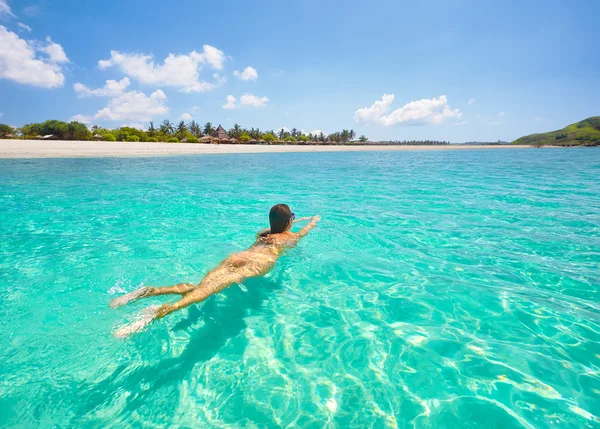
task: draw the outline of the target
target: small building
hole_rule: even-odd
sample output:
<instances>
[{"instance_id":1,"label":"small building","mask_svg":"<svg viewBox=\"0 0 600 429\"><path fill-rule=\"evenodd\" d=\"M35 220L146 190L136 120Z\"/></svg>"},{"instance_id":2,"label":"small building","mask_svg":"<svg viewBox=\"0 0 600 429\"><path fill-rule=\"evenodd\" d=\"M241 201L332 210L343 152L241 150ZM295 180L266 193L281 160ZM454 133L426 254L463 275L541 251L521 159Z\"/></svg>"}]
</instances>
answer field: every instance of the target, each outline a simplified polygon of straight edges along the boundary
<instances>
[{"instance_id":1,"label":"small building","mask_svg":"<svg viewBox=\"0 0 600 429\"><path fill-rule=\"evenodd\" d=\"M47 134L49 135L44 135L43 138L45 140L58 140L58 136L57 138L56 136L52 134Z\"/></svg>"},{"instance_id":2,"label":"small building","mask_svg":"<svg viewBox=\"0 0 600 429\"><path fill-rule=\"evenodd\" d=\"M224 128L220 125L219 125L215 132L214 132L212 136L220 140L224 140L225 139L229 140L230 137L228 135Z\"/></svg>"}]
</instances>

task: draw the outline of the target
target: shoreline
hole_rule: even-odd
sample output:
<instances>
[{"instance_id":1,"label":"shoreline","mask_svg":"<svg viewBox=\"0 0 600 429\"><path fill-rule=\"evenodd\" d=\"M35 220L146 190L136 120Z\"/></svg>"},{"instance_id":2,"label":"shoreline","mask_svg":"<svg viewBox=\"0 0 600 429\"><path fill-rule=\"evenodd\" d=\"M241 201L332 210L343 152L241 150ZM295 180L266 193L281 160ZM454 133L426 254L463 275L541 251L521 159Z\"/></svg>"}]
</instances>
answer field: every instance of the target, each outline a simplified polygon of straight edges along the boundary
<instances>
[{"instance_id":1,"label":"shoreline","mask_svg":"<svg viewBox=\"0 0 600 429\"><path fill-rule=\"evenodd\" d=\"M351 152L360 151L435 151L458 150L489 150L512 149L533 149L533 146L520 145L516 146L508 145L453 145L431 146L385 145L350 145L346 146L340 145L323 146L311 145L283 145L221 144L167 143L131 142L64 141L14 140L0 140L0 159L35 158L86 158L109 157L141 157L193 155L228 154L281 153Z\"/></svg>"}]
</instances>

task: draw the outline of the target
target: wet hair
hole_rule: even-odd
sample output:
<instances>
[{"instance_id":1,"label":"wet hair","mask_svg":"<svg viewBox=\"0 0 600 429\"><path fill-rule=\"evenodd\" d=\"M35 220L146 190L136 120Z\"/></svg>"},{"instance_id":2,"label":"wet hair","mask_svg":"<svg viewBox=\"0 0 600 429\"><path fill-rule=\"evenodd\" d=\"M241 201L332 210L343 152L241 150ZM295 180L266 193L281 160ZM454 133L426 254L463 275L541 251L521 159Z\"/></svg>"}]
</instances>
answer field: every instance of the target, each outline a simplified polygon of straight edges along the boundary
<instances>
[{"instance_id":1,"label":"wet hair","mask_svg":"<svg viewBox=\"0 0 600 429\"><path fill-rule=\"evenodd\" d=\"M269 233L272 234L281 233L287 230L288 225L293 216L292 212L290 208L287 204L277 204L270 209L269 215L270 229Z\"/></svg>"}]
</instances>

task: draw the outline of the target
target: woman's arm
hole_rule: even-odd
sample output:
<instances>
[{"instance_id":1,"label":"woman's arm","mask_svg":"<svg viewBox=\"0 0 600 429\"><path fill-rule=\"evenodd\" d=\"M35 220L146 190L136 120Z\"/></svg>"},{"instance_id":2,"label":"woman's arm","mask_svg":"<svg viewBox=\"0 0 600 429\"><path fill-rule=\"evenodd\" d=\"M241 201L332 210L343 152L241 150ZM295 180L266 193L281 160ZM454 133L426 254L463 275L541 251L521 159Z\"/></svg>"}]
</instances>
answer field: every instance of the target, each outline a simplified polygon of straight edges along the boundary
<instances>
[{"instance_id":1,"label":"woman's arm","mask_svg":"<svg viewBox=\"0 0 600 429\"><path fill-rule=\"evenodd\" d=\"M321 218L319 215L314 215L316 216L313 216L310 222L296 234L296 236L297 240L298 240L307 235L309 231L313 229Z\"/></svg>"}]
</instances>

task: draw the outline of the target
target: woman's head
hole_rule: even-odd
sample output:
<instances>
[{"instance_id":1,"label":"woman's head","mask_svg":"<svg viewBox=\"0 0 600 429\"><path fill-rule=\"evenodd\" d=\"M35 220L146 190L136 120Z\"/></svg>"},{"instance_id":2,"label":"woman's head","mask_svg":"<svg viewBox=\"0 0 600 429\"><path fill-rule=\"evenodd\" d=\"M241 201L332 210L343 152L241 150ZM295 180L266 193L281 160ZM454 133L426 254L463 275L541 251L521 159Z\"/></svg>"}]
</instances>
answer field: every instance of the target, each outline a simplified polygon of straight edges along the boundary
<instances>
[{"instance_id":1,"label":"woman's head","mask_svg":"<svg viewBox=\"0 0 600 429\"><path fill-rule=\"evenodd\" d=\"M294 218L294 214L291 210L287 204L277 204L270 209L269 215L270 229L270 233L274 234L277 233L281 233L290 229Z\"/></svg>"}]
</instances>

